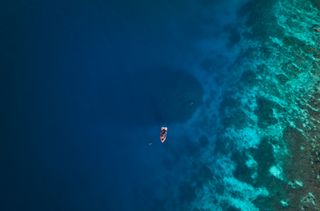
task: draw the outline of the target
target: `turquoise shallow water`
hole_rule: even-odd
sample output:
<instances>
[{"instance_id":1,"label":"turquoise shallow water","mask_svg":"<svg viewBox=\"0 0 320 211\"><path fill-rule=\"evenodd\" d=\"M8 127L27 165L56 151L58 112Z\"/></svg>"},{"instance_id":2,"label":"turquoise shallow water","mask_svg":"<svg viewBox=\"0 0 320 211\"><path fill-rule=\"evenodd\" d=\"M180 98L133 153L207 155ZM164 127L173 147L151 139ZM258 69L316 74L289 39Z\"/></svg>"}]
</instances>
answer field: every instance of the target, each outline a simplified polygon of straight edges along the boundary
<instances>
[{"instance_id":1,"label":"turquoise shallow water","mask_svg":"<svg viewBox=\"0 0 320 211\"><path fill-rule=\"evenodd\" d=\"M312 150L316 144L316 136L309 136L309 130L314 131L318 122L315 113L319 112L317 104L310 105L310 100L318 101L316 95L319 87L319 43L320 35L318 31L320 20L316 2L306 1L251 1L244 6L242 11L246 16L241 32L241 41L237 47L237 59L226 69L229 79L225 80L221 90L222 94L218 105L211 105L200 112L198 118L207 121L218 122L217 127L210 127L208 136L211 144L190 160L189 168L199 173L190 174L188 189L182 189L190 192L188 206L195 210L246 210L313 209L318 210L319 196L317 190L310 188L318 183L314 175L315 168L306 167L314 164L312 158L306 162L294 160L302 154L313 154ZM211 114L210 106L218 106L217 113ZM196 181L200 178L204 178L200 186ZM199 168L193 159L205 167Z\"/></svg>"}]
</instances>

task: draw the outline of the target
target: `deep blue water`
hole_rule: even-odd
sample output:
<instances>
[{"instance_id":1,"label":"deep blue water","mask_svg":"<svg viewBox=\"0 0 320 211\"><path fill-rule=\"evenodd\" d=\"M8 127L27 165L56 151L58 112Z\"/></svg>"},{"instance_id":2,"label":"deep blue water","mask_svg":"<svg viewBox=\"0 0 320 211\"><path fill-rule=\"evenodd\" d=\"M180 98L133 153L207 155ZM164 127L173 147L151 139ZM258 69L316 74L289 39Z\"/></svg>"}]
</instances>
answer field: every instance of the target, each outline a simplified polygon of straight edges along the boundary
<instances>
[{"instance_id":1,"label":"deep blue water","mask_svg":"<svg viewBox=\"0 0 320 211\"><path fill-rule=\"evenodd\" d=\"M219 68L227 64L229 60L218 55L229 50L238 40L236 26L229 25L235 5L218 1L125 1L5 1L1 3L1 86L2 102L0 108L3 121L1 160L4 161L1 176L1 189L6 194L2 197L1 210L149 210L155 206L162 210L160 203L157 199L158 195L170 195L172 191L169 186L164 185L166 180L175 181L184 176L182 172L174 178L164 178L175 165L172 161L166 169L162 163L174 156L179 157L179 149L183 143L181 136L183 125L203 103L205 88L201 78L205 73L199 73L191 66L197 63L204 53L199 47L199 41L217 37L212 53L216 69L211 70L215 75L224 74ZM169 128L168 142L161 144L159 140L159 127L166 124Z\"/></svg>"}]
</instances>

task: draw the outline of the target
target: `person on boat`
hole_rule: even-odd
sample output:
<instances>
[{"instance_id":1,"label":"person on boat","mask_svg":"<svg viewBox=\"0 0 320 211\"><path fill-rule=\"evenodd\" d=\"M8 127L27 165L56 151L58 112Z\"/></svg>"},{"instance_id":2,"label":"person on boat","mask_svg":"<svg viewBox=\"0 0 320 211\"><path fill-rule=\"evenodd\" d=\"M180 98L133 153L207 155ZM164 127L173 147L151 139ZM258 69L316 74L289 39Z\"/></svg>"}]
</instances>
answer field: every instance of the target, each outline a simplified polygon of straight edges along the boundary
<instances>
[{"instance_id":1,"label":"person on boat","mask_svg":"<svg viewBox=\"0 0 320 211\"><path fill-rule=\"evenodd\" d=\"M167 135L168 128L166 127L161 127L160 136L160 140L163 144L165 142Z\"/></svg>"}]
</instances>

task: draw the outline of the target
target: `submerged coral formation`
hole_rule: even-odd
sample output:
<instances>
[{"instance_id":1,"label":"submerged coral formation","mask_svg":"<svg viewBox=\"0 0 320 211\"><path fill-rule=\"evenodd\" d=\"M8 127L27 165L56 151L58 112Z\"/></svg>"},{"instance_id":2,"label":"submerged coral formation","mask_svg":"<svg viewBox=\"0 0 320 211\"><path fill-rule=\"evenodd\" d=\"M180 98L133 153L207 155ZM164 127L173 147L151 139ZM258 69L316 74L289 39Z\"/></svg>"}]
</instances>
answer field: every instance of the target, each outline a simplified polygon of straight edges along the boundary
<instances>
[{"instance_id":1,"label":"submerged coral formation","mask_svg":"<svg viewBox=\"0 0 320 211\"><path fill-rule=\"evenodd\" d=\"M296 210L320 210L320 191L317 185L320 179L320 146L318 142L320 125L320 93L319 86L320 80L319 25L320 21L319 12L320 5L315 1L286 1L251 1L242 8L243 12L249 12L239 42L239 55L232 66L228 68L232 74L225 81L220 97L217 113L207 108L201 112L211 115L206 121L215 121L218 126L210 128L214 133L208 134L209 146L201 150L201 155L196 158L206 165L204 176L198 176L190 175L192 180L203 179L202 185L182 188L188 201L187 210L277 210L281 209ZM205 67L209 68L210 64Z\"/></svg>"}]
</instances>

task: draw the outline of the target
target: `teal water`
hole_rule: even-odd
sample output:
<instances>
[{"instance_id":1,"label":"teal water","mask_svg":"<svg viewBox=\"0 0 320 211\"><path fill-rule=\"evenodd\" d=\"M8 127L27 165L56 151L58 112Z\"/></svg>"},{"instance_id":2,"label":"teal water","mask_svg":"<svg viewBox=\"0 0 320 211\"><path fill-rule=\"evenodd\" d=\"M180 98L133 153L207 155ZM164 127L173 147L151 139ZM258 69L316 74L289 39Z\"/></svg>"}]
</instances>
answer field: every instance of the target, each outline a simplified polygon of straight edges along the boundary
<instances>
[{"instance_id":1,"label":"teal water","mask_svg":"<svg viewBox=\"0 0 320 211\"><path fill-rule=\"evenodd\" d=\"M195 158L213 174L209 176L206 171L199 170L198 174L192 175L189 180L190 183L200 177L209 177L201 186L191 185L194 189L189 191L194 193L190 206L195 210L300 210L309 209L318 210L319 194L312 186L317 185L317 165L311 155L317 151L317 136L310 136L309 131L317 131L319 107L317 103L310 104L311 100L318 102L319 98L313 96L318 93L319 85L319 44L320 34L316 30L320 23L319 10L316 1L249 1L241 12L247 14L242 31L238 57L228 69L230 79L225 81L225 85L222 92L218 113L211 121L219 121L218 127L209 129L215 131L211 137L215 140L202 153ZM296 160L299 156L307 162ZM191 161L190 169L196 164ZM202 115L209 114L205 110Z\"/></svg>"}]
</instances>

